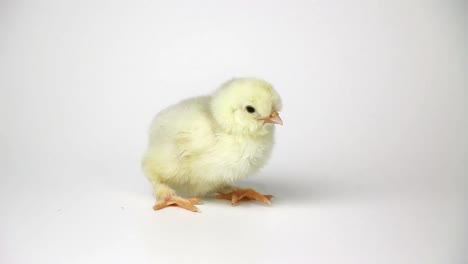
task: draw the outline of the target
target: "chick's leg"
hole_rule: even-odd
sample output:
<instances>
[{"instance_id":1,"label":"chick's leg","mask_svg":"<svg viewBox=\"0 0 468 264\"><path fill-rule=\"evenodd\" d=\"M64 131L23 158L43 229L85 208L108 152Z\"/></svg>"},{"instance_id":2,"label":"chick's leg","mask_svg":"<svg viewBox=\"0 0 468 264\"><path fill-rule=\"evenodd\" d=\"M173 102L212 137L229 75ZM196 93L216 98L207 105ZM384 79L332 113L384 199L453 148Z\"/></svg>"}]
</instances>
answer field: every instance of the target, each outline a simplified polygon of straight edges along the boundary
<instances>
[{"instance_id":1,"label":"chick's leg","mask_svg":"<svg viewBox=\"0 0 468 264\"><path fill-rule=\"evenodd\" d=\"M246 189L230 186L224 186L218 190L219 195L215 198L221 199L230 200L232 204L233 205L237 205L239 201L250 200L255 200L260 201L266 204L270 204L270 200L271 200L273 196L271 195L264 195L257 192L253 189L250 188Z\"/></svg>"},{"instance_id":2,"label":"chick's leg","mask_svg":"<svg viewBox=\"0 0 468 264\"><path fill-rule=\"evenodd\" d=\"M158 203L152 207L155 210L159 210L165 208L169 206L176 206L195 212L199 212L199 209L194 205L203 203L199 198L193 198L185 199L177 196L175 191L165 184L153 182L153 185Z\"/></svg>"}]
</instances>

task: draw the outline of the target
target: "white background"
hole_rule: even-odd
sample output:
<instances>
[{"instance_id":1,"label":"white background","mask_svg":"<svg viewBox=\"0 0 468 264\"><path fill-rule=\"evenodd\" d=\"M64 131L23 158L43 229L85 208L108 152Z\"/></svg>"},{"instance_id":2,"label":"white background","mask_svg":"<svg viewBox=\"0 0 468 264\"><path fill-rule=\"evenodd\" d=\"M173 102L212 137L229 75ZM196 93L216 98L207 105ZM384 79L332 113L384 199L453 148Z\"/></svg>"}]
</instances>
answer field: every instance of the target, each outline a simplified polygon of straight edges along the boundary
<instances>
[{"instance_id":1,"label":"white background","mask_svg":"<svg viewBox=\"0 0 468 264\"><path fill-rule=\"evenodd\" d=\"M467 1L214 1L115 1L7 0L0 3L0 263L382 263L467 264L467 222L468 126ZM170 104L187 97L209 93L227 79L241 76L258 76L274 84L284 100L283 127L278 128L277 143L272 160L257 176L240 184L276 195L271 207L249 202L232 208L228 202L207 199L199 215L175 208L154 212L150 186L141 172L140 163L147 140L147 130L153 115Z\"/></svg>"}]
</instances>

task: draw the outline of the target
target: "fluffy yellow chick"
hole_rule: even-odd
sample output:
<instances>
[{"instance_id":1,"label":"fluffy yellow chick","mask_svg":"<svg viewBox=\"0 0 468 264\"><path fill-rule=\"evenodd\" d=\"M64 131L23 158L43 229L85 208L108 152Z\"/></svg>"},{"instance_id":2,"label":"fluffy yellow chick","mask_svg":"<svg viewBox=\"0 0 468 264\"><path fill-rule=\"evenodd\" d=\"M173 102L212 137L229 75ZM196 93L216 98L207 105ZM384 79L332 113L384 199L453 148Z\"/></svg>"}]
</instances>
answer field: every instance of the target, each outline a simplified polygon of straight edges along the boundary
<instances>
[{"instance_id":1,"label":"fluffy yellow chick","mask_svg":"<svg viewBox=\"0 0 468 264\"><path fill-rule=\"evenodd\" d=\"M231 185L238 180L243 179L255 173L266 163L270 156L274 141L274 124L283 124L278 112L281 108L281 101L280 97L270 84L262 80L251 78L239 78L227 82L210 96L206 96L191 98L169 107L157 114L151 125L148 149L143 160L143 170L153 186L157 202L153 209L157 210L173 205L193 211L199 211L195 204L201 203L201 199L195 198L185 199L176 195L176 190L191 196L203 196L214 193L219 193L218 198L231 200L234 206L239 200L258 200L268 204L272 196L258 193L252 189L241 189Z\"/></svg>"}]
</instances>

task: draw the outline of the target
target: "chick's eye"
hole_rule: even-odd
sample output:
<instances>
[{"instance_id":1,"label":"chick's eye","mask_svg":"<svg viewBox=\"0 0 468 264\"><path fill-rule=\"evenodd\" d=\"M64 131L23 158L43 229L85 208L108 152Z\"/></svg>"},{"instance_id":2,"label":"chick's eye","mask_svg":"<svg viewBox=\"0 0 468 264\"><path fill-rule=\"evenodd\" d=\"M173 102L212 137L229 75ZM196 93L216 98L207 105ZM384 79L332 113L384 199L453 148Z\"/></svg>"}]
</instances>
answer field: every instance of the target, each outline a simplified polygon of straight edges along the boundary
<instances>
[{"instance_id":1,"label":"chick's eye","mask_svg":"<svg viewBox=\"0 0 468 264\"><path fill-rule=\"evenodd\" d=\"M254 113L255 112L255 108L249 105L250 106L246 106L246 111L250 113Z\"/></svg>"}]
</instances>

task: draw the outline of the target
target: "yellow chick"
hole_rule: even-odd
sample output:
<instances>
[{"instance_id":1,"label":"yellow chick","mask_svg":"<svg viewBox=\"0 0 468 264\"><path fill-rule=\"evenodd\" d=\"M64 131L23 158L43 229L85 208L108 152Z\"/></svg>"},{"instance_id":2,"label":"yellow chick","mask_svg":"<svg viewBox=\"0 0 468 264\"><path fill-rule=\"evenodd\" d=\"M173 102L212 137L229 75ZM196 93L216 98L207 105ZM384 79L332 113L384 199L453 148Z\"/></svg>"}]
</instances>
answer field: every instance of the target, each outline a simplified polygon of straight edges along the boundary
<instances>
[{"instance_id":1,"label":"yellow chick","mask_svg":"<svg viewBox=\"0 0 468 264\"><path fill-rule=\"evenodd\" d=\"M255 173L266 163L270 156L274 142L274 124L283 124L278 112L281 108L281 101L280 97L270 84L260 79L248 78L239 78L226 82L211 95L187 99L169 107L157 114L151 125L148 148L143 160L143 170L153 187L157 202L153 209L158 210L171 205L181 207L195 212L199 211L195 204L201 204L200 198L193 198L185 199L176 195L176 190L191 196L204 196L209 194L218 193L217 198L231 200L233 205L242 200L256 200L269 204L272 195L263 195L251 189L243 189L232 186L236 181L247 177Z\"/></svg>"}]
</instances>

